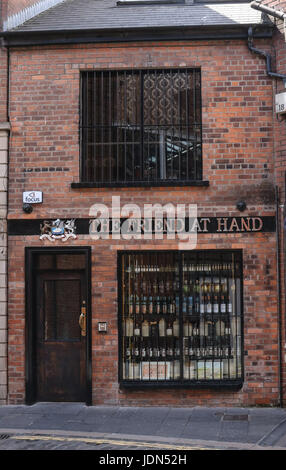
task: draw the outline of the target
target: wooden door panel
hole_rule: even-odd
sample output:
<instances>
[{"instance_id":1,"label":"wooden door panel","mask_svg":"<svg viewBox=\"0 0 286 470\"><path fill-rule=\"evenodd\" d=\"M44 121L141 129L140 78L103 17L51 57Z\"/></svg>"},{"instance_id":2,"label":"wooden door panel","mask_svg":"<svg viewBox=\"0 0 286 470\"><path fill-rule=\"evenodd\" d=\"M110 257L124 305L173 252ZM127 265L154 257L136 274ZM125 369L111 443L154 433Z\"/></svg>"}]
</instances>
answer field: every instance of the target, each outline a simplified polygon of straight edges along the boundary
<instances>
[{"instance_id":1,"label":"wooden door panel","mask_svg":"<svg viewBox=\"0 0 286 470\"><path fill-rule=\"evenodd\" d=\"M80 272L61 272L55 271L47 273L41 273L37 280L36 337L36 385L38 401L84 401L86 397L86 338L82 336L78 320L81 310L82 303L85 299L84 275Z\"/></svg>"}]
</instances>

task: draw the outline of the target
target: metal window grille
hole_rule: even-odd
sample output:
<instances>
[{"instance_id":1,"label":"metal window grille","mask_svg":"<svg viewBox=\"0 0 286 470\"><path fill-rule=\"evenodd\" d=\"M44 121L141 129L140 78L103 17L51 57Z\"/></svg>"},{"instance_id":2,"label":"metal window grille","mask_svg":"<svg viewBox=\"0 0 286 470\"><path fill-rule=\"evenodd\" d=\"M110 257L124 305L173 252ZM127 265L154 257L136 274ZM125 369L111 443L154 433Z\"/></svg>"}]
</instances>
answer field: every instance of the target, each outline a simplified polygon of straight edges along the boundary
<instances>
[{"instance_id":1,"label":"metal window grille","mask_svg":"<svg viewBox=\"0 0 286 470\"><path fill-rule=\"evenodd\" d=\"M196 181L202 179L201 146L201 90L200 69L166 69L160 70L101 71L87 71L81 73L81 118L80 127L81 149L81 181L101 184L124 184Z\"/></svg>"},{"instance_id":2,"label":"metal window grille","mask_svg":"<svg viewBox=\"0 0 286 470\"><path fill-rule=\"evenodd\" d=\"M120 254L119 307L119 332L120 382L126 384L195 384L242 384L242 315L241 256L240 252L229 252L194 251L190 252L160 252L128 253Z\"/></svg>"}]
</instances>

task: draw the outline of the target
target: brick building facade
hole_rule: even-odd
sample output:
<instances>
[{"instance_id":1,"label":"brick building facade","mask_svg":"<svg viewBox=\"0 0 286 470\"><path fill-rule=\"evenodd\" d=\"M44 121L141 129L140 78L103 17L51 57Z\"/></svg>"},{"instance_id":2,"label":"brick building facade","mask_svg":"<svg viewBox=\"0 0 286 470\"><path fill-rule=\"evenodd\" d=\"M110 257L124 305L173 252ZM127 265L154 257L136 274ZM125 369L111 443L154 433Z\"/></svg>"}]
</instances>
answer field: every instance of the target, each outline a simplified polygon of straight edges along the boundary
<instances>
[{"instance_id":1,"label":"brick building facade","mask_svg":"<svg viewBox=\"0 0 286 470\"><path fill-rule=\"evenodd\" d=\"M277 257L278 249L283 253L282 206L284 199L283 140L284 122L277 121L273 104L274 95L282 82L267 75L264 59L248 50L249 27L253 27L253 40L256 48L272 54L277 33L270 20L261 20L261 12L251 9L248 2L213 3L189 2L177 5L130 4L86 0L80 4L65 2L3 34L5 45L9 47L9 109L10 113L8 245L9 249L8 403L29 403L39 400L78 400L96 404L192 406L196 405L223 406L283 405L284 351L284 279L283 256ZM92 236L89 229L94 203L110 208L120 197L120 207L132 203L142 210L145 204L197 205L197 244L191 251L182 241L163 236L128 240L107 234L105 239ZM23 212L23 192L43 192L43 203L32 205L32 212ZM76 229L60 239L60 222L74 219ZM279 47L275 63L283 68L283 56ZM158 30L146 27L151 18L158 23ZM121 30L111 24L124 17ZM171 298L170 307L164 308L165 297ZM144 291L148 282L151 286L147 298ZM188 314L183 303L187 292ZM80 312L86 322L77 323ZM160 306L155 316L155 297ZM226 297L230 306L227 315L225 305Z\"/></svg>"}]
</instances>

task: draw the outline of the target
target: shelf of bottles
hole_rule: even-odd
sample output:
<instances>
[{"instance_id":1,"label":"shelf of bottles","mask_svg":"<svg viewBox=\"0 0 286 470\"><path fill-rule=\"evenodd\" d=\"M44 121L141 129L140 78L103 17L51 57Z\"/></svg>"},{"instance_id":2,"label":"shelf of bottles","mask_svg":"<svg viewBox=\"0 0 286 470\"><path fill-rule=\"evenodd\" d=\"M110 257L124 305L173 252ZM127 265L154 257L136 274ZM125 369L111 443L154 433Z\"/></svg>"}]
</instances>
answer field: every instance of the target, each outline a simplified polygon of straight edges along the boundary
<instances>
[{"instance_id":1,"label":"shelf of bottles","mask_svg":"<svg viewBox=\"0 0 286 470\"><path fill-rule=\"evenodd\" d=\"M122 254L121 298L122 302L121 308L122 334L121 345L122 379L135 381L187 381L236 379L241 377L241 289L240 260L236 252L192 252L160 252L129 254Z\"/></svg>"}]
</instances>

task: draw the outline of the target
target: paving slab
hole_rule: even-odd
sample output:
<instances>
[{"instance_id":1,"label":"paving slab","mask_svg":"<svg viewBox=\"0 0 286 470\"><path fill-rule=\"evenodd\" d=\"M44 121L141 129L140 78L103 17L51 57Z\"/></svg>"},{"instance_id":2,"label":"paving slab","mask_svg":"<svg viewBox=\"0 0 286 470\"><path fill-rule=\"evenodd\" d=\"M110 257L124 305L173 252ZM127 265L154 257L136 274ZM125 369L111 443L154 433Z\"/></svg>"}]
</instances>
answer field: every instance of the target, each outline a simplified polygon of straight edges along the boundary
<instances>
[{"instance_id":1,"label":"paving slab","mask_svg":"<svg viewBox=\"0 0 286 470\"><path fill-rule=\"evenodd\" d=\"M206 443L210 442L231 443L235 445L257 445L261 448L275 447L280 446L286 449L286 410L279 408L267 408L259 409L255 408L221 407L190 407L186 408L166 407L143 407L89 406L79 403L38 403L32 406L18 405L0 406L0 433L5 430L15 430L19 429L32 432L37 430L50 433L58 431L69 433L75 432L88 433L96 433L100 435L132 436L137 439L148 436L154 440L169 439L175 441L179 439L196 440Z\"/></svg>"}]
</instances>

